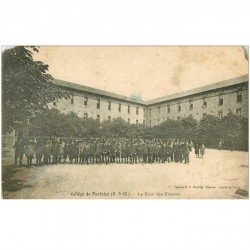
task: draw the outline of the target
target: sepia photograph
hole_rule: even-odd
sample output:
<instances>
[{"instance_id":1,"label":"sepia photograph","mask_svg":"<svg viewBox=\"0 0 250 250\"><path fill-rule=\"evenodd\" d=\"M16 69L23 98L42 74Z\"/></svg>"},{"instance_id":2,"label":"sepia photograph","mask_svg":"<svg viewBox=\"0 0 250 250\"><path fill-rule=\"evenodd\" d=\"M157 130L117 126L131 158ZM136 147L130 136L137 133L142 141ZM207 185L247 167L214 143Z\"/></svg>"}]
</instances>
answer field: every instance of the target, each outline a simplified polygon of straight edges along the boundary
<instances>
[{"instance_id":1,"label":"sepia photograph","mask_svg":"<svg viewBox=\"0 0 250 250\"><path fill-rule=\"evenodd\" d=\"M2 46L2 193L2 199L249 199L248 128L248 46L33 46L7 46Z\"/></svg>"}]
</instances>

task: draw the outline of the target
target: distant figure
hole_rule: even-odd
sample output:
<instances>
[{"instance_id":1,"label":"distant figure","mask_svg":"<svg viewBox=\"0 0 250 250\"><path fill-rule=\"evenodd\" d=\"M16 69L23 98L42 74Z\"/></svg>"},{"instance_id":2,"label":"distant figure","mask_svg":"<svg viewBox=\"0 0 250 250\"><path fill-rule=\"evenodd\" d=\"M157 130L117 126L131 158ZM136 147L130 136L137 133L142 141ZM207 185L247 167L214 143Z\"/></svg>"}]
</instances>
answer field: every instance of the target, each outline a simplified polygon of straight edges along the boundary
<instances>
[{"instance_id":1,"label":"distant figure","mask_svg":"<svg viewBox=\"0 0 250 250\"><path fill-rule=\"evenodd\" d=\"M68 154L69 149L68 151L69 147L69 144L67 143L65 143L64 152L63 150L63 155L64 163L66 163L69 153Z\"/></svg>"},{"instance_id":2,"label":"distant figure","mask_svg":"<svg viewBox=\"0 0 250 250\"><path fill-rule=\"evenodd\" d=\"M203 144L201 144L200 149L200 153L202 160L203 158L204 153L205 155L205 145Z\"/></svg>"},{"instance_id":3,"label":"distant figure","mask_svg":"<svg viewBox=\"0 0 250 250\"><path fill-rule=\"evenodd\" d=\"M200 156L200 150L199 145L197 142L195 145L195 152L196 158L199 158Z\"/></svg>"},{"instance_id":4,"label":"distant figure","mask_svg":"<svg viewBox=\"0 0 250 250\"><path fill-rule=\"evenodd\" d=\"M27 146L26 149L25 156L26 154L28 167L31 167L32 163L32 160L35 154L35 145L36 144L32 143L32 141L29 141Z\"/></svg>"},{"instance_id":5,"label":"distant figure","mask_svg":"<svg viewBox=\"0 0 250 250\"><path fill-rule=\"evenodd\" d=\"M50 142L48 141L47 140L44 146L44 163L47 164L45 165L50 164L50 160L51 152L50 153L51 149Z\"/></svg>"},{"instance_id":6,"label":"distant figure","mask_svg":"<svg viewBox=\"0 0 250 250\"><path fill-rule=\"evenodd\" d=\"M184 156L185 164L188 164L189 162L189 158L190 148L188 143L187 141L184 145Z\"/></svg>"},{"instance_id":7,"label":"distant figure","mask_svg":"<svg viewBox=\"0 0 250 250\"><path fill-rule=\"evenodd\" d=\"M59 154L58 158L59 156L58 162L61 162L62 158L63 160L64 153L65 145L64 141L60 141L59 146Z\"/></svg>"},{"instance_id":8,"label":"distant figure","mask_svg":"<svg viewBox=\"0 0 250 250\"><path fill-rule=\"evenodd\" d=\"M15 166L17 166L17 163L18 157L20 162L19 166L22 166L22 162L25 151L25 147L24 143L22 139L19 139L15 144L14 146L15 150Z\"/></svg>"},{"instance_id":9,"label":"distant figure","mask_svg":"<svg viewBox=\"0 0 250 250\"><path fill-rule=\"evenodd\" d=\"M73 159L77 158L76 157L76 153L78 149L75 143L74 142L73 140L70 145L69 143L68 150L68 152L69 160L71 164L73 163Z\"/></svg>"},{"instance_id":10,"label":"distant figure","mask_svg":"<svg viewBox=\"0 0 250 250\"><path fill-rule=\"evenodd\" d=\"M222 141L220 139L218 146L218 147L219 152L222 148Z\"/></svg>"},{"instance_id":11,"label":"distant figure","mask_svg":"<svg viewBox=\"0 0 250 250\"><path fill-rule=\"evenodd\" d=\"M36 166L41 166L42 162L42 157L44 153L44 147L42 142L40 141L38 141L35 145L36 161Z\"/></svg>"},{"instance_id":12,"label":"distant figure","mask_svg":"<svg viewBox=\"0 0 250 250\"><path fill-rule=\"evenodd\" d=\"M53 164L57 164L58 162L59 154L60 148L59 150L59 145L57 141L54 141L54 143L52 145L51 151L53 159L51 160L53 160Z\"/></svg>"}]
</instances>

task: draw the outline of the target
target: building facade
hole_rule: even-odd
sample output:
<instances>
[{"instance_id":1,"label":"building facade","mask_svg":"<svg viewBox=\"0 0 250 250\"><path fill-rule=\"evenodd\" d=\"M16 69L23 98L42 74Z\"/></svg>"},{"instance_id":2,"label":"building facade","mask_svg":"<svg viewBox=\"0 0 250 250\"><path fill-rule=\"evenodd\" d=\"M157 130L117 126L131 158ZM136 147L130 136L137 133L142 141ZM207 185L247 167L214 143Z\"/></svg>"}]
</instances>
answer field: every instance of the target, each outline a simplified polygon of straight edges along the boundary
<instances>
[{"instance_id":1,"label":"building facade","mask_svg":"<svg viewBox=\"0 0 250 250\"><path fill-rule=\"evenodd\" d=\"M62 90L70 94L70 98L66 100L67 99L59 99L54 103L49 106L54 107L64 113L75 112L79 117L86 118L91 118L99 120L101 122L107 120L111 121L116 118L121 117L126 121L132 124L141 124L146 121L144 120L145 104L143 101L136 100L109 92L96 89L84 86L63 81L59 80L55 80L55 83L60 86Z\"/></svg>"},{"instance_id":2,"label":"building facade","mask_svg":"<svg viewBox=\"0 0 250 250\"><path fill-rule=\"evenodd\" d=\"M155 126L168 119L179 119L192 115L195 119L199 120L208 114L218 116L221 118L229 113L239 115L248 116L248 75L239 77L183 92L166 96L148 101L136 100L109 92L59 80L55 80L55 83L63 90L70 94L70 100L61 99L50 105L65 113L72 111L76 113L81 117L92 118L102 121L109 120L120 117L126 121L133 124L145 124L149 126Z\"/></svg>"},{"instance_id":3,"label":"building facade","mask_svg":"<svg viewBox=\"0 0 250 250\"><path fill-rule=\"evenodd\" d=\"M212 84L206 86L148 101L137 100L109 92L96 89L64 81L60 80L55 80L55 84L63 91L69 94L70 98L57 100L49 106L57 109L64 113L74 112L80 117L93 118L101 121L110 120L120 117L132 124L140 124L144 123L148 126L155 126L168 119L180 119L192 115L195 119L199 120L203 117L209 114L221 117L225 116L230 113L248 117L248 75L243 76ZM13 146L17 138L17 131L7 135L3 135L2 146L2 165L14 164L14 150Z\"/></svg>"},{"instance_id":4,"label":"building facade","mask_svg":"<svg viewBox=\"0 0 250 250\"><path fill-rule=\"evenodd\" d=\"M179 119L192 115L195 119L199 120L207 115L214 115L221 118L231 113L248 117L248 75L212 84L202 87L183 92L152 100L147 103L147 107L145 113L145 120L147 125L151 126L155 126L168 119Z\"/></svg>"}]
</instances>

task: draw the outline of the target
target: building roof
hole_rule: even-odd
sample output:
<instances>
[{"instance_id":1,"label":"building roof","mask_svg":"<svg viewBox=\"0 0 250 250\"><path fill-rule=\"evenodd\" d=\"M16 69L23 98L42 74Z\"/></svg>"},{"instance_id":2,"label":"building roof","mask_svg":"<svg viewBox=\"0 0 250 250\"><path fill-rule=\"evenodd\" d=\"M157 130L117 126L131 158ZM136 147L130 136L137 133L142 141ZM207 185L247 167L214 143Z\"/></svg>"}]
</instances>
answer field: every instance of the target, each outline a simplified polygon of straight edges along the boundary
<instances>
[{"instance_id":1,"label":"building roof","mask_svg":"<svg viewBox=\"0 0 250 250\"><path fill-rule=\"evenodd\" d=\"M248 75L249 74L234 78L211 84L201 87L169 95L151 100L147 101L137 100L132 98L106 91L86 86L70 82L57 79L53 80L55 84L68 89L77 90L81 92L88 93L96 94L102 96L111 98L137 104L146 105L151 105L160 103L172 100L197 94L227 87L246 82L248 82Z\"/></svg>"},{"instance_id":2,"label":"building roof","mask_svg":"<svg viewBox=\"0 0 250 250\"><path fill-rule=\"evenodd\" d=\"M177 93L162 97L147 101L146 104L147 105L151 105L160 103L171 100L189 96L209 91L223 88L246 82L248 82L248 75L249 74L234 78L211 84L201 87Z\"/></svg>"},{"instance_id":3,"label":"building roof","mask_svg":"<svg viewBox=\"0 0 250 250\"><path fill-rule=\"evenodd\" d=\"M77 90L81 92L95 94L102 96L120 100L137 104L145 105L145 102L141 100L139 100L121 95L120 95L110 92L94 88L78 84L62 80L56 79L54 79L54 84L58 85L62 87L74 90Z\"/></svg>"}]
</instances>

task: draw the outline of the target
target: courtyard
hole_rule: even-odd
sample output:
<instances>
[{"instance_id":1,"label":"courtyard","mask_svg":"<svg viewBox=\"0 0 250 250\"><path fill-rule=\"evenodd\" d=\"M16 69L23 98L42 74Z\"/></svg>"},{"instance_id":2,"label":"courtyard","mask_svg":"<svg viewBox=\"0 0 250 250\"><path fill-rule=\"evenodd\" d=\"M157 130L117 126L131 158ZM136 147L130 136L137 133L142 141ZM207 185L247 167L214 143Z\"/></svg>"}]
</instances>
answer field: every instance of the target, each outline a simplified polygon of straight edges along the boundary
<instances>
[{"instance_id":1,"label":"courtyard","mask_svg":"<svg viewBox=\"0 0 250 250\"><path fill-rule=\"evenodd\" d=\"M195 158L194 152L190 152L190 164L178 163L138 164L81 165L79 164L60 164L35 167L37 166L16 168L9 166L3 166L2 173L2 196L6 199L116 199L179 199L216 199L247 198L248 194L248 152L207 149L203 159ZM237 190L243 190L243 193Z\"/></svg>"}]
</instances>

